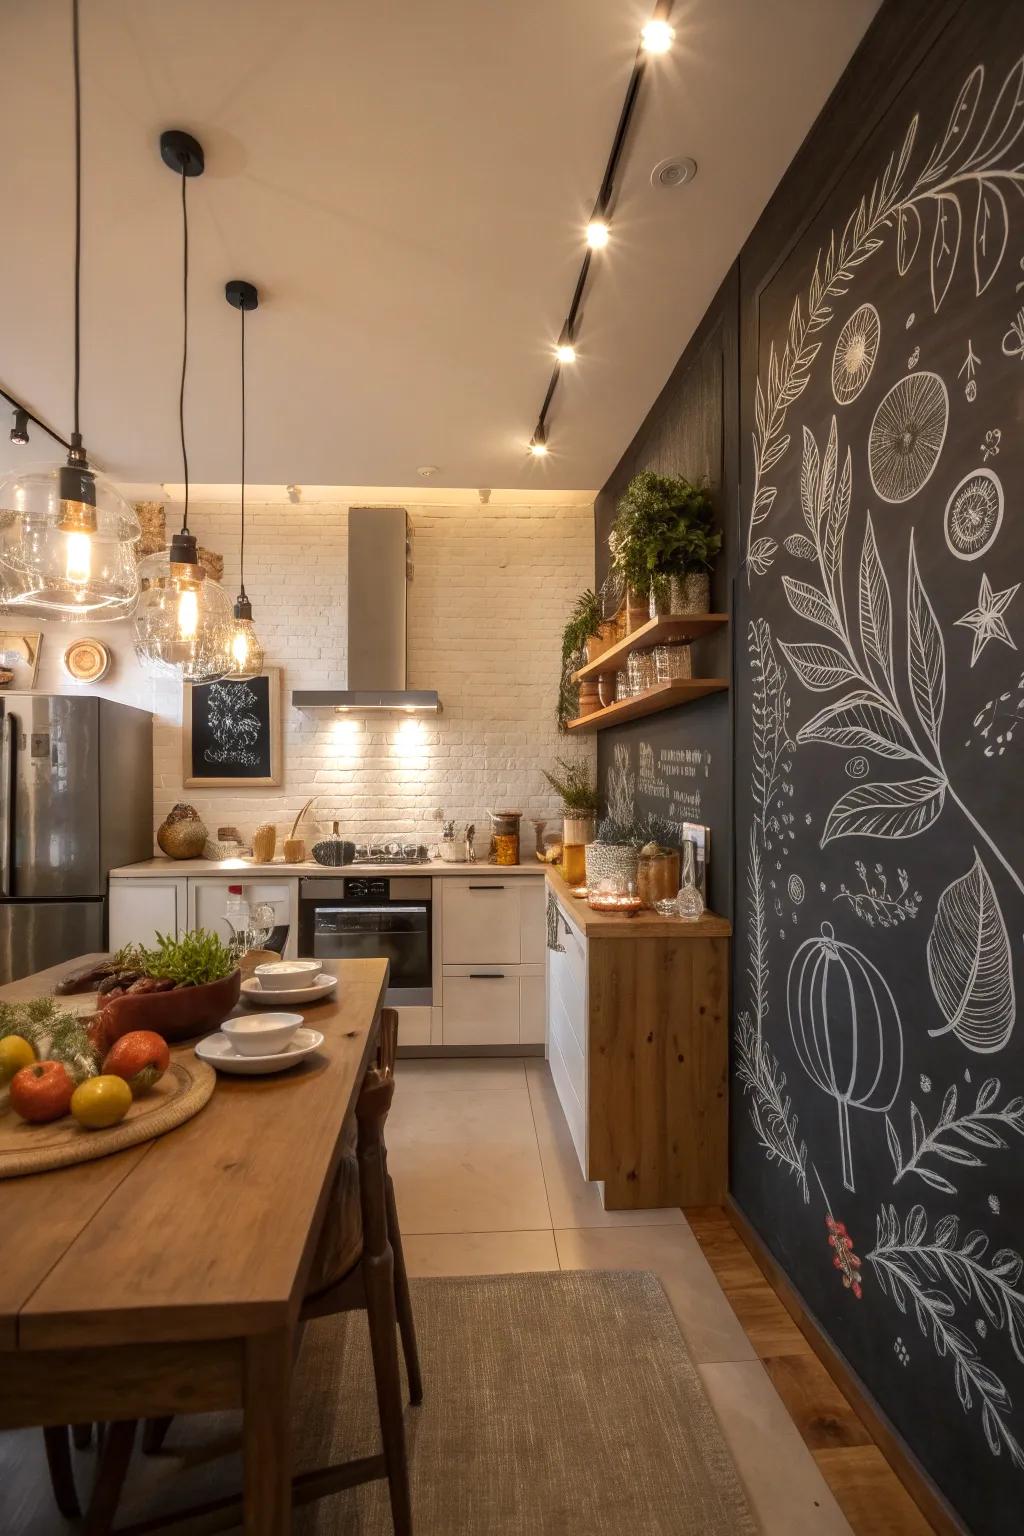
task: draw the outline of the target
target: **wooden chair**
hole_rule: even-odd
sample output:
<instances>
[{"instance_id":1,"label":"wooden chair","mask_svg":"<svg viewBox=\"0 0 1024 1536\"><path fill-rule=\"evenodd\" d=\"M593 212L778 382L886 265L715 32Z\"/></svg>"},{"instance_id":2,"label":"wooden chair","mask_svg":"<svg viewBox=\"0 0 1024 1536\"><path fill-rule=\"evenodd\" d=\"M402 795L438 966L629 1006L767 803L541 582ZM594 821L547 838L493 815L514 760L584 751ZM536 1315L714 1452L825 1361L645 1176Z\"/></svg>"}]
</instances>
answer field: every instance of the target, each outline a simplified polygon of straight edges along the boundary
<instances>
[{"instance_id":1,"label":"wooden chair","mask_svg":"<svg viewBox=\"0 0 1024 1536\"><path fill-rule=\"evenodd\" d=\"M296 1480L295 1496L303 1502L382 1477L387 1477L395 1536L411 1536L412 1525L396 1327L402 1340L411 1404L420 1404L423 1394L412 1309L393 1186L387 1163L384 1128L393 1097L398 1018L395 1009L382 1010L377 1061L366 1073L357 1103L355 1127L347 1134L300 1314L300 1328L313 1319L361 1308L367 1315L383 1448L382 1453L304 1475ZM107 1536L112 1530L137 1431L137 1420L109 1424L102 1435L95 1481L84 1523L84 1536ZM59 1509L68 1519L79 1516L66 1425L44 1430L51 1481ZM145 1421L142 1444L145 1453L158 1453L172 1420L162 1418ZM226 1516L241 1509L241 1499L219 1501L215 1509ZM82 1444L83 1427L75 1426L75 1444ZM213 1505L189 1513L213 1514Z\"/></svg>"}]
</instances>

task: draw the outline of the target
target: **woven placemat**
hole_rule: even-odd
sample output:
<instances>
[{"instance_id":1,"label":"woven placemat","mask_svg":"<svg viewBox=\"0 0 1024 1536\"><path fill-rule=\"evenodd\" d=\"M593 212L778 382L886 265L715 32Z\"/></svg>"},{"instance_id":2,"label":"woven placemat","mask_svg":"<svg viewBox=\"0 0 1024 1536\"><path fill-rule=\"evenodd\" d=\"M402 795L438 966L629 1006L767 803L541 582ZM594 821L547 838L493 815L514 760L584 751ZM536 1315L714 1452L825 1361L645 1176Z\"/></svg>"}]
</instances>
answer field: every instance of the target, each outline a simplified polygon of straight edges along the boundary
<instances>
[{"instance_id":1,"label":"woven placemat","mask_svg":"<svg viewBox=\"0 0 1024 1536\"><path fill-rule=\"evenodd\" d=\"M209 1100L217 1078L213 1067L190 1054L173 1060L167 1072L153 1088L133 1102L123 1122L104 1130L89 1130L80 1126L70 1115L44 1125L32 1125L20 1119L6 1103L0 1111L0 1179L41 1172L103 1157L162 1135L194 1116Z\"/></svg>"}]
</instances>

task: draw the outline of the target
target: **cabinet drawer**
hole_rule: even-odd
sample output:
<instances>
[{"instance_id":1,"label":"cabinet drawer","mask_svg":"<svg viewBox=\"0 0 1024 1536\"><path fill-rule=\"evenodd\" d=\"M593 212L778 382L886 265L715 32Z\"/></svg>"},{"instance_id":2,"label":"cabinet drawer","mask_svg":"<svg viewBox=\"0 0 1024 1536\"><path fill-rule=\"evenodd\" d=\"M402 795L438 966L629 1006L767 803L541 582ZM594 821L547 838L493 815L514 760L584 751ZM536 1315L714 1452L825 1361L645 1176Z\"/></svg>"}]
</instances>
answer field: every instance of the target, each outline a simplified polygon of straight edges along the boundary
<instances>
[{"instance_id":1,"label":"cabinet drawer","mask_svg":"<svg viewBox=\"0 0 1024 1536\"><path fill-rule=\"evenodd\" d=\"M488 975L446 975L444 982L443 1003L442 1044L449 1045L519 1044L520 976L503 976L496 972Z\"/></svg>"},{"instance_id":2,"label":"cabinet drawer","mask_svg":"<svg viewBox=\"0 0 1024 1536\"><path fill-rule=\"evenodd\" d=\"M518 964L521 960L520 903L516 880L484 875L465 879L447 878L444 889L442 950L444 964Z\"/></svg>"}]
</instances>

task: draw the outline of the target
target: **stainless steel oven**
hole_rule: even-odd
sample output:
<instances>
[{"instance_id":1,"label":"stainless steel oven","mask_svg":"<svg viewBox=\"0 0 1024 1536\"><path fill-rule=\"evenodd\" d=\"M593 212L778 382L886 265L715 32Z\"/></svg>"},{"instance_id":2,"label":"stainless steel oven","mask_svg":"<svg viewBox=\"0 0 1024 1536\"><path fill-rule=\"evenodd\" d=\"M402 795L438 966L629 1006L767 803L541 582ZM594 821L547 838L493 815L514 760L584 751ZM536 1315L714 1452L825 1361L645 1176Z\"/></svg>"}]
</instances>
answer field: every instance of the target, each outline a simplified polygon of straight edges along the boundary
<instances>
[{"instance_id":1,"label":"stainless steel oven","mask_svg":"<svg viewBox=\"0 0 1024 1536\"><path fill-rule=\"evenodd\" d=\"M386 958L391 963L386 1001L391 1006L432 1005L432 949L431 882L429 877L352 876L343 878L313 878L300 881L299 924L300 955L325 959Z\"/></svg>"}]
</instances>

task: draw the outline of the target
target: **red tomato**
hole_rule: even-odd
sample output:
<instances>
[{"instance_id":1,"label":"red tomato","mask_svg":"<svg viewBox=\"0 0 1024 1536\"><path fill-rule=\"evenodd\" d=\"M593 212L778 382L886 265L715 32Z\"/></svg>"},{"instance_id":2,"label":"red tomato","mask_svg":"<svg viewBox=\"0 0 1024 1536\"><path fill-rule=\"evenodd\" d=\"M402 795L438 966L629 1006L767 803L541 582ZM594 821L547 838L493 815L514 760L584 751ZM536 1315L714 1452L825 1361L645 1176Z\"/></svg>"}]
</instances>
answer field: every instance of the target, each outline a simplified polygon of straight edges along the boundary
<instances>
[{"instance_id":1,"label":"red tomato","mask_svg":"<svg viewBox=\"0 0 1024 1536\"><path fill-rule=\"evenodd\" d=\"M10 1081L10 1105L21 1118L32 1123L43 1123L55 1120L68 1113L74 1085L64 1065L56 1060L35 1062L20 1069Z\"/></svg>"},{"instance_id":2,"label":"red tomato","mask_svg":"<svg viewBox=\"0 0 1024 1536\"><path fill-rule=\"evenodd\" d=\"M118 1076L129 1084L134 1098L156 1083L168 1068L170 1060L169 1048L165 1040L153 1031L137 1030L122 1035L109 1050L103 1063L103 1074Z\"/></svg>"}]
</instances>

